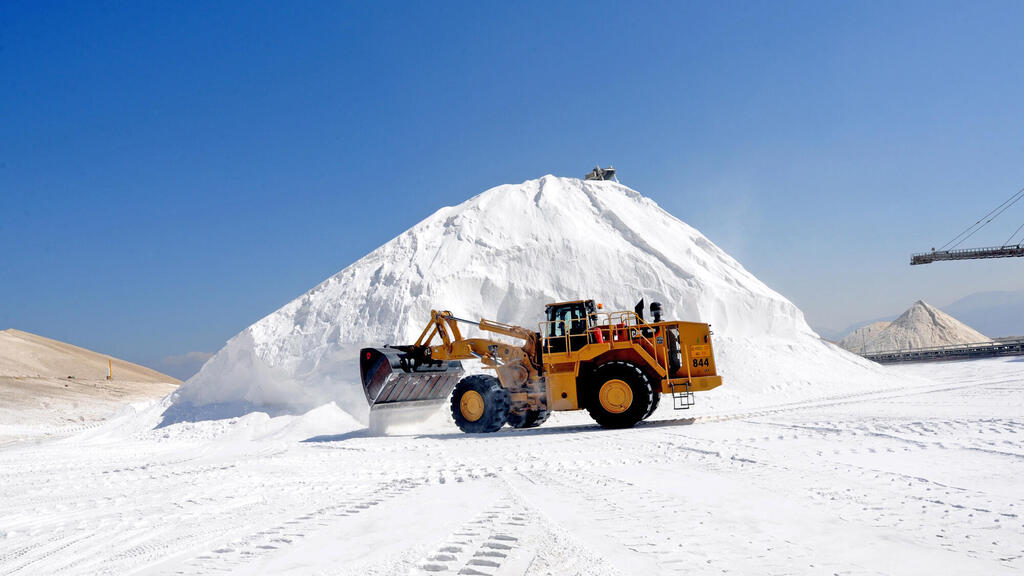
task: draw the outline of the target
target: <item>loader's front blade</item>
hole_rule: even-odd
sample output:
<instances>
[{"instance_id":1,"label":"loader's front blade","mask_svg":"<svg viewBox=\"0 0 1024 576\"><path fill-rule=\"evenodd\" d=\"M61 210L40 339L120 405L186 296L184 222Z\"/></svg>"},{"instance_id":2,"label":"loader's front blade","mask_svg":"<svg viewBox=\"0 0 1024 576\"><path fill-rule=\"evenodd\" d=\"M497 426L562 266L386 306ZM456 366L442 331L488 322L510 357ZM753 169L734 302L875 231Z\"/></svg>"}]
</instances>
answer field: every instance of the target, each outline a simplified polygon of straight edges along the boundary
<instances>
[{"instance_id":1,"label":"loader's front blade","mask_svg":"<svg viewBox=\"0 0 1024 576\"><path fill-rule=\"evenodd\" d=\"M461 362L434 362L417 357L415 353L393 348L365 348L360 351L360 364L362 383L370 409L371 428L379 432L396 423L411 423L426 420L443 404L462 375Z\"/></svg>"}]
</instances>

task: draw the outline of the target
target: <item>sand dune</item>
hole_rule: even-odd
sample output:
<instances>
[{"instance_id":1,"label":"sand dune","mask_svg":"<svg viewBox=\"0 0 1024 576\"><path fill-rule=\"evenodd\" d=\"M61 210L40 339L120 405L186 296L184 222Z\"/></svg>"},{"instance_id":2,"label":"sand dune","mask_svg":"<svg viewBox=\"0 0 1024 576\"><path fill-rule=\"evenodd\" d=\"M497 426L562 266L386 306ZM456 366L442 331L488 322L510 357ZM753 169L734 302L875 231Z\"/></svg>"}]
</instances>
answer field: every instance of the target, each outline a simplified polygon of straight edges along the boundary
<instances>
[{"instance_id":1,"label":"sand dune","mask_svg":"<svg viewBox=\"0 0 1024 576\"><path fill-rule=\"evenodd\" d=\"M46 377L65 378L70 375L77 379L94 379L105 380L108 370L108 359L112 361L114 378L121 381L176 383L180 382L169 376L145 367L66 343L14 329L0 331L0 377Z\"/></svg>"},{"instance_id":2,"label":"sand dune","mask_svg":"<svg viewBox=\"0 0 1024 576\"><path fill-rule=\"evenodd\" d=\"M60 434L101 421L131 402L161 398L176 389L180 381L154 370L66 343L13 329L0 331L0 442L23 438ZM112 367L112 379L107 381L108 359Z\"/></svg>"}]
</instances>

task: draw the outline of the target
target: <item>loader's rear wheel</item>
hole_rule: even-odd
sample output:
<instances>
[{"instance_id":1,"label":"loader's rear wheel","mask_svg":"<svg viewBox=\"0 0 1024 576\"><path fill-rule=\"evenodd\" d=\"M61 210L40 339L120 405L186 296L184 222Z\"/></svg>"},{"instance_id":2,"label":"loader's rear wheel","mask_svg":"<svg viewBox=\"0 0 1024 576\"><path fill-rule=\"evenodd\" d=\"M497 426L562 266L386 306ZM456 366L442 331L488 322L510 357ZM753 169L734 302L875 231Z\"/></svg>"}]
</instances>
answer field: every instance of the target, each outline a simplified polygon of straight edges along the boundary
<instances>
[{"instance_id":1,"label":"loader's rear wheel","mask_svg":"<svg viewBox=\"0 0 1024 576\"><path fill-rule=\"evenodd\" d=\"M463 378L454 388L451 400L451 410L454 421L464 433L486 433L498 431L508 421L510 404L508 391L502 386L496 377L484 375L474 375Z\"/></svg>"},{"instance_id":2,"label":"loader's rear wheel","mask_svg":"<svg viewBox=\"0 0 1024 576\"><path fill-rule=\"evenodd\" d=\"M597 367L592 373L586 385L587 402L586 407L592 418L601 426L607 428L630 428L649 415L653 405L655 393L649 379L644 372L634 365L626 362L611 362Z\"/></svg>"},{"instance_id":3,"label":"loader's rear wheel","mask_svg":"<svg viewBox=\"0 0 1024 576\"><path fill-rule=\"evenodd\" d=\"M511 427L519 429L522 428L531 428L539 426L548 419L550 412L546 410L527 410L520 412L510 412L508 419L508 423Z\"/></svg>"}]
</instances>

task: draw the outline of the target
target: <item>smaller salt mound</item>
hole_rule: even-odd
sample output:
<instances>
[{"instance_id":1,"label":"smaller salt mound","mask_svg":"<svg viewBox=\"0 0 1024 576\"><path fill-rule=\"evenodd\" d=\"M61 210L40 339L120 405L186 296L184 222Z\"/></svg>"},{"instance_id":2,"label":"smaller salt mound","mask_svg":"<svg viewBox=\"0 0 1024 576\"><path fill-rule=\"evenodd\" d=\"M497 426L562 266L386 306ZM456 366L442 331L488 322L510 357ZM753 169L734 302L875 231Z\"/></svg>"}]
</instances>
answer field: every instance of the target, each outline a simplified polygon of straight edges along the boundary
<instances>
[{"instance_id":1,"label":"smaller salt mound","mask_svg":"<svg viewBox=\"0 0 1024 576\"><path fill-rule=\"evenodd\" d=\"M847 349L859 353L870 353L906 349L987 342L991 339L949 315L922 301L918 301L894 321L883 327L879 327L880 322L861 329L844 338L839 344Z\"/></svg>"},{"instance_id":2,"label":"smaller salt mound","mask_svg":"<svg viewBox=\"0 0 1024 576\"><path fill-rule=\"evenodd\" d=\"M857 329L841 339L838 343L839 346L849 351L856 353L864 353L866 345L873 341L881 331L890 326L893 322L885 321L881 321L872 323Z\"/></svg>"}]
</instances>

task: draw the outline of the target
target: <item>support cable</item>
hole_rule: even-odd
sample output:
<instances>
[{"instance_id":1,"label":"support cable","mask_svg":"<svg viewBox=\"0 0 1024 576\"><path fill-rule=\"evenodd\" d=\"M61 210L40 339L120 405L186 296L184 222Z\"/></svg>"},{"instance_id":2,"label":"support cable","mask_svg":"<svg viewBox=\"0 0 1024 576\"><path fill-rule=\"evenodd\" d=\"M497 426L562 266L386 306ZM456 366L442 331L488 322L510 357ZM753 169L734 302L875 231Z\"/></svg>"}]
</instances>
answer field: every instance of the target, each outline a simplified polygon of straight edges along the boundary
<instances>
[{"instance_id":1,"label":"support cable","mask_svg":"<svg viewBox=\"0 0 1024 576\"><path fill-rule=\"evenodd\" d=\"M955 248L961 244L994 219L1000 215L1022 198L1024 198L1024 188L1022 188L1001 204L973 224L957 235L938 250L942 251Z\"/></svg>"},{"instance_id":2,"label":"support cable","mask_svg":"<svg viewBox=\"0 0 1024 576\"><path fill-rule=\"evenodd\" d=\"M1022 224L1010 237L1003 245L1009 246L1012 241L1023 228L1024 230L1024 224ZM1024 237L1022 237L1021 242L1018 243L1017 246L1024 244Z\"/></svg>"}]
</instances>

